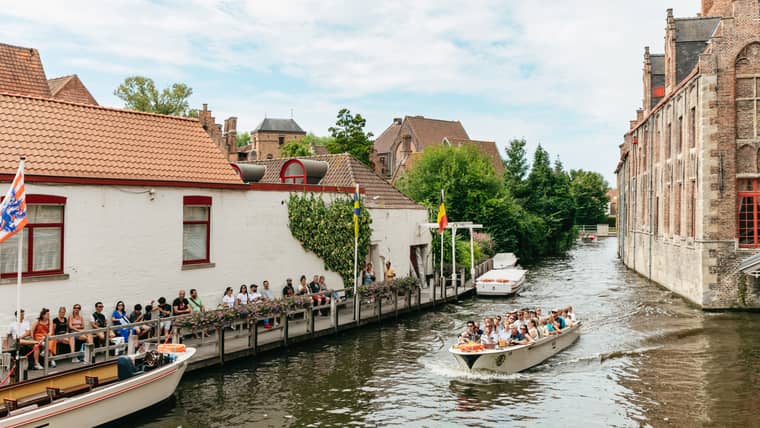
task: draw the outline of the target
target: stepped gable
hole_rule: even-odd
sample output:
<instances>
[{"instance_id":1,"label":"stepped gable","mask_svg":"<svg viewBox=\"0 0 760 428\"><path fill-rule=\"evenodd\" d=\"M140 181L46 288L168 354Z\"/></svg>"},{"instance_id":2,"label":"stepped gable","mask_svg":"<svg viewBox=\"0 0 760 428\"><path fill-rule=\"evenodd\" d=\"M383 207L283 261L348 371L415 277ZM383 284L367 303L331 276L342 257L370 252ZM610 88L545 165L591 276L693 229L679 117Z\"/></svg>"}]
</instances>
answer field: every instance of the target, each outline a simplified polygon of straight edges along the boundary
<instances>
[{"instance_id":1,"label":"stepped gable","mask_svg":"<svg viewBox=\"0 0 760 428\"><path fill-rule=\"evenodd\" d=\"M29 96L49 98L51 94L39 54L36 49L21 47L0 43L0 92L20 94Z\"/></svg>"},{"instance_id":2,"label":"stepped gable","mask_svg":"<svg viewBox=\"0 0 760 428\"><path fill-rule=\"evenodd\" d=\"M266 171L259 183L281 184L280 172L284 164L291 159L305 159L328 162L328 170L318 185L324 186L353 187L357 184L365 191L365 205L371 208L388 208L427 209L408 198L378 175L367 166L347 153L342 154L334 154L252 161L247 163L262 165L266 166Z\"/></svg>"},{"instance_id":3,"label":"stepped gable","mask_svg":"<svg viewBox=\"0 0 760 428\"><path fill-rule=\"evenodd\" d=\"M110 179L171 181L177 182L243 184L224 156L194 119L79 104L55 100L0 93L0 123L4 124L0 136L0 173L15 174L20 156L27 156L26 174L32 176L43 176Z\"/></svg>"}]
</instances>

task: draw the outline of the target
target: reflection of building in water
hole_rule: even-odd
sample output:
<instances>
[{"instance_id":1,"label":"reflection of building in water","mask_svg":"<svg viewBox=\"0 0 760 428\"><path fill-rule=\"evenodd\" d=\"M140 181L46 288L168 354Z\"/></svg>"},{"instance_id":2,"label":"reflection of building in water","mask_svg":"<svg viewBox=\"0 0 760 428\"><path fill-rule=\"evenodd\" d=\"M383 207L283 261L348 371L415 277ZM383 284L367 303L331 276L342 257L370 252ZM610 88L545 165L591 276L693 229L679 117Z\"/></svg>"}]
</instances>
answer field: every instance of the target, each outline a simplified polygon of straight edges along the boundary
<instances>
[{"instance_id":1,"label":"reflection of building in water","mask_svg":"<svg viewBox=\"0 0 760 428\"><path fill-rule=\"evenodd\" d=\"M737 272L739 263L760 249L760 89L760 14L757 0L703 0L701 14L691 18L675 18L668 9L664 53L656 56L645 49L643 82L644 100L621 145L621 158L616 170L620 192L618 221L619 229L619 253L626 265L705 308L720 308L740 306L760 307L760 287Z\"/></svg>"}]
</instances>

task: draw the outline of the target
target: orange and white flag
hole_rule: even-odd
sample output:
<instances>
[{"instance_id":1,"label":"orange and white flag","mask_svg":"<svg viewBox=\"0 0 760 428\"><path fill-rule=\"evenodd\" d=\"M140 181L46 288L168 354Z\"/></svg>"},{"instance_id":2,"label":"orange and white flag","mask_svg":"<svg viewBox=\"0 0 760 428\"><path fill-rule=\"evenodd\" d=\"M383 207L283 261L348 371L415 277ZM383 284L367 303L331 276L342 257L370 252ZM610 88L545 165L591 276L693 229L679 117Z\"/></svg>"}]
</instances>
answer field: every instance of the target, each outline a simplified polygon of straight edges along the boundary
<instances>
[{"instance_id":1,"label":"orange and white flag","mask_svg":"<svg viewBox=\"0 0 760 428\"><path fill-rule=\"evenodd\" d=\"M27 223L27 216L24 180L24 161L21 159L17 173L8 191L0 204L0 243L22 230Z\"/></svg>"}]
</instances>

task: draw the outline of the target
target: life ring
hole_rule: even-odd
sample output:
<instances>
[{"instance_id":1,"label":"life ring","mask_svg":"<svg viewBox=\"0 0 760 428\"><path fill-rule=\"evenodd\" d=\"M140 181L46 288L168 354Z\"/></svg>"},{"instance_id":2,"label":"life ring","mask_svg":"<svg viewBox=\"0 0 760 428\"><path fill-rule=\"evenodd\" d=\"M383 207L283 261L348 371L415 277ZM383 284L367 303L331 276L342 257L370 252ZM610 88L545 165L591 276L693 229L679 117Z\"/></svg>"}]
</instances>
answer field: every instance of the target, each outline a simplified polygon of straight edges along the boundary
<instances>
[{"instance_id":1,"label":"life ring","mask_svg":"<svg viewBox=\"0 0 760 428\"><path fill-rule=\"evenodd\" d=\"M168 343L166 344L159 344L157 348L158 352L163 353L182 353L186 351L186 344L180 344Z\"/></svg>"}]
</instances>

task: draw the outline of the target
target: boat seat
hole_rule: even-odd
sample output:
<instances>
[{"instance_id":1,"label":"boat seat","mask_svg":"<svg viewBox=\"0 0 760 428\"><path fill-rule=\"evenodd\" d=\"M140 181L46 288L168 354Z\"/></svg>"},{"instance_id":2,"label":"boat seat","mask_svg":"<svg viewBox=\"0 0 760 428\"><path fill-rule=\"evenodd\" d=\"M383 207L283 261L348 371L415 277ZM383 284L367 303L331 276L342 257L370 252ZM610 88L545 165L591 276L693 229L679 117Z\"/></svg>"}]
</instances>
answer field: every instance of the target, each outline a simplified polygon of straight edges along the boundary
<instances>
[{"instance_id":1,"label":"boat seat","mask_svg":"<svg viewBox=\"0 0 760 428\"><path fill-rule=\"evenodd\" d=\"M91 386L94 387L106 385L115 382L119 380L117 376L106 378L100 379L96 376L86 376L86 383Z\"/></svg>"},{"instance_id":2,"label":"boat seat","mask_svg":"<svg viewBox=\"0 0 760 428\"><path fill-rule=\"evenodd\" d=\"M86 383L84 384L77 385L67 388L60 388L62 389L55 388L58 394L57 398L66 398L74 396L82 393L91 390L92 386Z\"/></svg>"},{"instance_id":3,"label":"boat seat","mask_svg":"<svg viewBox=\"0 0 760 428\"><path fill-rule=\"evenodd\" d=\"M50 396L46 393L42 394L37 394L17 399L10 399L6 398L4 399L5 407L9 413L20 408L35 405L40 406L48 404L52 401Z\"/></svg>"}]
</instances>

